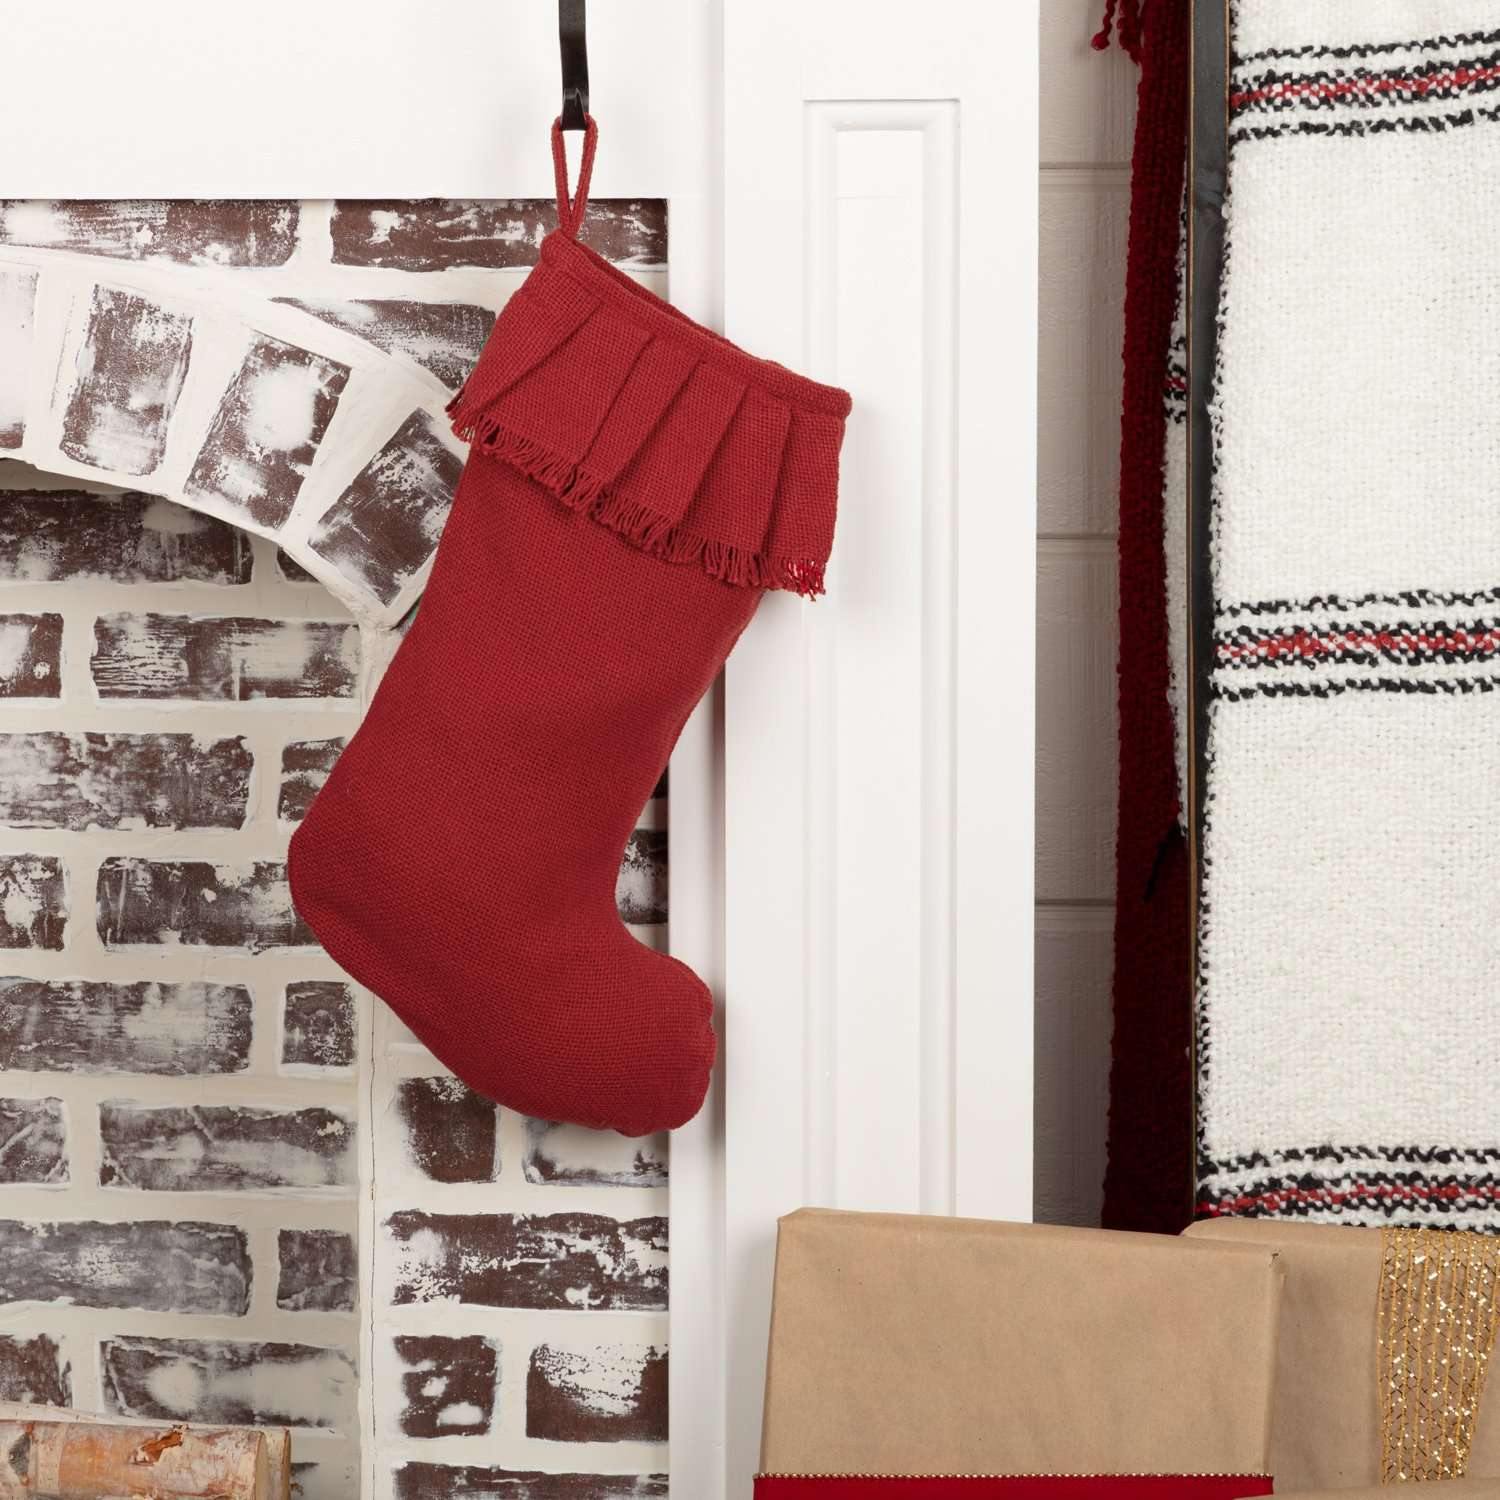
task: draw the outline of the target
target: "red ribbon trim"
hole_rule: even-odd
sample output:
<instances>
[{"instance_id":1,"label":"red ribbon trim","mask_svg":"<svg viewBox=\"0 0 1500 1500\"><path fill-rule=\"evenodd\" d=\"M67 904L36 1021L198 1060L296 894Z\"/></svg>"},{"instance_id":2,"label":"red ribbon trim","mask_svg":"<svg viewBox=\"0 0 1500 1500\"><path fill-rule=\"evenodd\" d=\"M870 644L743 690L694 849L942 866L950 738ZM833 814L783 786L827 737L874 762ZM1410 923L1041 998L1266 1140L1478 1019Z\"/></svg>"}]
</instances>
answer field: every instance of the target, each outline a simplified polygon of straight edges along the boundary
<instances>
[{"instance_id":1,"label":"red ribbon trim","mask_svg":"<svg viewBox=\"0 0 1500 1500\"><path fill-rule=\"evenodd\" d=\"M1195 1476L1189 1475L1097 1476L825 1476L759 1475L755 1477L754 1500L1231 1500L1272 1494L1272 1479L1265 1476Z\"/></svg>"}]
</instances>

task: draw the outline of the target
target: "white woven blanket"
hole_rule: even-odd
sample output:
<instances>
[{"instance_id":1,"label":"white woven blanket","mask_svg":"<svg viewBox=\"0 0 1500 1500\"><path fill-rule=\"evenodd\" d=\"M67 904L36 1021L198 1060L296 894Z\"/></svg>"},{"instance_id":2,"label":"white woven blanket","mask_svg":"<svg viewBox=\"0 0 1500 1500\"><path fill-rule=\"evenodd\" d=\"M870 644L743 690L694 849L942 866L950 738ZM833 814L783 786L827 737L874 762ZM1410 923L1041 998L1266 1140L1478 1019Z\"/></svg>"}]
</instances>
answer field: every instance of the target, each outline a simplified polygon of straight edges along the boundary
<instances>
[{"instance_id":1,"label":"white woven blanket","mask_svg":"<svg viewBox=\"0 0 1500 1500\"><path fill-rule=\"evenodd\" d=\"M1216 387L1212 568L1215 609L1199 964L1200 1208L1210 1211L1500 1228L1500 0L1239 0L1232 10L1230 196Z\"/></svg>"}]
</instances>

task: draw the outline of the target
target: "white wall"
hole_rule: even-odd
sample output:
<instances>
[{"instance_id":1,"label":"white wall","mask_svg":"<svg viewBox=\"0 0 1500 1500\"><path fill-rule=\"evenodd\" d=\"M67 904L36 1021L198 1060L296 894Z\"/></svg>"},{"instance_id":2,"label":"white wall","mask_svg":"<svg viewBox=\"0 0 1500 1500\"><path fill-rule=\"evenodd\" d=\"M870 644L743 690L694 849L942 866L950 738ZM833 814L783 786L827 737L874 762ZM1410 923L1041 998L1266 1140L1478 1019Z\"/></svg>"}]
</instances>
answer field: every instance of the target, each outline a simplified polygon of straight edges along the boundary
<instances>
[{"instance_id":1,"label":"white wall","mask_svg":"<svg viewBox=\"0 0 1500 1500\"><path fill-rule=\"evenodd\" d=\"M1099 1215L1107 1115L1117 753L1115 678L1117 589L1115 555L1123 298L1136 69L1118 49L1097 53L1088 45L1102 10L1101 0L1049 0L1043 9L1041 49L1038 597L1035 1217L1041 1221L1094 1224Z\"/></svg>"}]
</instances>

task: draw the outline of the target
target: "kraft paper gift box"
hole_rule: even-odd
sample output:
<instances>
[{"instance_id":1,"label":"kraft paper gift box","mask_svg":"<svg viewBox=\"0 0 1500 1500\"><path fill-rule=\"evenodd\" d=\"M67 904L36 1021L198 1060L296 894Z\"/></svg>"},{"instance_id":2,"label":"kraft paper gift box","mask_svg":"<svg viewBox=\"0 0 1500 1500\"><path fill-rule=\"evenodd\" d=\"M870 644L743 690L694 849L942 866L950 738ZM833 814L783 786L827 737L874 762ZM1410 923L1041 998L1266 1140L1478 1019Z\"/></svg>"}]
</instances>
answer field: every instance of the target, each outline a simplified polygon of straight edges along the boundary
<instances>
[{"instance_id":1,"label":"kraft paper gift box","mask_svg":"<svg viewBox=\"0 0 1500 1500\"><path fill-rule=\"evenodd\" d=\"M1372 1486L1391 1479L1500 1478L1500 1391L1485 1396L1484 1383L1495 1333L1500 1239L1458 1231L1386 1229L1225 1217L1194 1224L1184 1233L1193 1243L1274 1250L1286 1270L1270 1448L1277 1491ZM1475 1488L1466 1480L1457 1500Z\"/></svg>"},{"instance_id":2,"label":"kraft paper gift box","mask_svg":"<svg viewBox=\"0 0 1500 1500\"><path fill-rule=\"evenodd\" d=\"M1270 1247L1202 1243L1168 1237L943 1218L803 1210L780 1220L757 1500L915 1496L1108 1497L1231 1496L1267 1493L1267 1450L1281 1273ZM1189 1486L1163 1476L1200 1476ZM926 1476L919 1487L895 1476Z\"/></svg>"}]
</instances>

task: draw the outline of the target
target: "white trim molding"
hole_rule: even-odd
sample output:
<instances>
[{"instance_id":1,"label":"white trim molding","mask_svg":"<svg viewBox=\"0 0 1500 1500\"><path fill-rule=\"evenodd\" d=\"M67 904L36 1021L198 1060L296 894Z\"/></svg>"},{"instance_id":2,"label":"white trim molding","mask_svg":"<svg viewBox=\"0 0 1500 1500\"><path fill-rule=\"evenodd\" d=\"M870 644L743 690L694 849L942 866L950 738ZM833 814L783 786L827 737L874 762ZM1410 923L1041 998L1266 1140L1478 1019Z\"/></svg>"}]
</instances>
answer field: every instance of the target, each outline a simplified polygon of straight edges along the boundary
<instances>
[{"instance_id":1,"label":"white trim molding","mask_svg":"<svg viewBox=\"0 0 1500 1500\"><path fill-rule=\"evenodd\" d=\"M728 1333L722 1488L694 1493L744 1497L756 1464L775 1219L800 1204L1025 1219L1031 1216L1035 597L1036 13L936 0L916 19L904 5L725 0L725 323L730 338L853 392L841 477L840 520L826 599L768 598L727 667L725 707L725 1143L723 1295Z\"/></svg>"}]
</instances>

